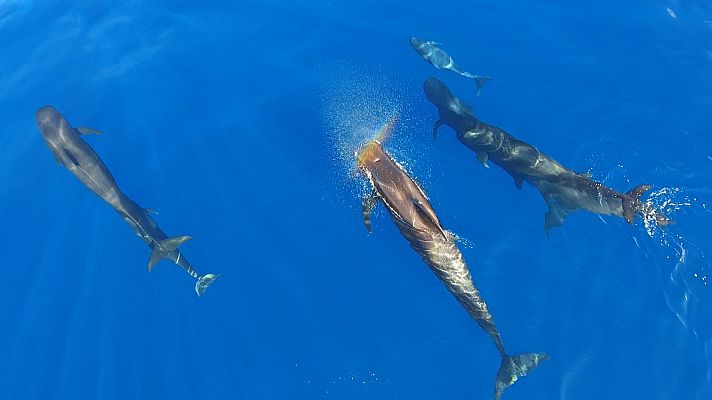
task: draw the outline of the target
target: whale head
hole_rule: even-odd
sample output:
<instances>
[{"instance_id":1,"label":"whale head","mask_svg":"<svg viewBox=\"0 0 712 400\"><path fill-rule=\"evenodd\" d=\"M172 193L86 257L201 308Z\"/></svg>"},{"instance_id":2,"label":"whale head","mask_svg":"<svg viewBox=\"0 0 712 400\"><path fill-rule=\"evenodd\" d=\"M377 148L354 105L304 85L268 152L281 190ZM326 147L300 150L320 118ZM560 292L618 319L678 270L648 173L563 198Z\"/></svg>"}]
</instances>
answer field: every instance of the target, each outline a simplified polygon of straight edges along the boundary
<instances>
[{"instance_id":1,"label":"whale head","mask_svg":"<svg viewBox=\"0 0 712 400\"><path fill-rule=\"evenodd\" d=\"M437 107L442 117L446 115L455 115L461 118L474 118L474 113L471 107L455 96L452 93L445 83L436 78L432 77L426 80L423 85L427 99Z\"/></svg>"},{"instance_id":2,"label":"whale head","mask_svg":"<svg viewBox=\"0 0 712 400\"><path fill-rule=\"evenodd\" d=\"M422 48L425 44L426 43L422 40L415 37L411 37L410 36L409 41L412 47L416 49L416 50Z\"/></svg>"},{"instance_id":3,"label":"whale head","mask_svg":"<svg viewBox=\"0 0 712 400\"><path fill-rule=\"evenodd\" d=\"M372 140L362 145L357 149L356 154L357 167L361 169L367 169L369 165L379 161L379 159L383 151L380 145L376 140Z\"/></svg>"},{"instance_id":4,"label":"whale head","mask_svg":"<svg viewBox=\"0 0 712 400\"><path fill-rule=\"evenodd\" d=\"M399 117L399 115L396 111L387 121L376 134L374 138L365 143L362 144L357 147L355 153L357 165L358 169L367 170L371 164L372 165L380 161L381 158L385 156L385 154L381 146L385 140L387 140L392 132Z\"/></svg>"},{"instance_id":5,"label":"whale head","mask_svg":"<svg viewBox=\"0 0 712 400\"><path fill-rule=\"evenodd\" d=\"M434 77L431 77L426 80L423 85L424 91L428 100L434 104L442 104L451 101L454 97L450 90L445 83Z\"/></svg>"},{"instance_id":6,"label":"whale head","mask_svg":"<svg viewBox=\"0 0 712 400\"><path fill-rule=\"evenodd\" d=\"M57 134L64 118L62 116L54 107L47 105L37 110L35 115L38 128L45 139L50 139L52 136Z\"/></svg>"}]
</instances>

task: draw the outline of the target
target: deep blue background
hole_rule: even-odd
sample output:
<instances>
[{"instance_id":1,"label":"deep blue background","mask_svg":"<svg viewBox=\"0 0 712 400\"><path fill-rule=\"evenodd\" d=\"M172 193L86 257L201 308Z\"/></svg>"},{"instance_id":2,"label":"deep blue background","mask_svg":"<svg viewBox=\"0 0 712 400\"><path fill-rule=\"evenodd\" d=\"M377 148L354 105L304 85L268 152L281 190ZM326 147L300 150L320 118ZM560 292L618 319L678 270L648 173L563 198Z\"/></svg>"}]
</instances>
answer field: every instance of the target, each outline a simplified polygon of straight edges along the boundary
<instances>
[{"instance_id":1,"label":"deep blue background","mask_svg":"<svg viewBox=\"0 0 712 400\"><path fill-rule=\"evenodd\" d=\"M1 399L237 399L413 399L490 398L499 361L494 347L410 249L382 210L374 216L374 234L367 235L360 219L359 182L350 178L350 146L397 108L403 116L388 147L424 185L443 224L465 239L462 249L510 352L547 351L553 358L507 391L505 399L712 399L712 287L708 286L712 189L712 23L712 7L707 1L436 1L386 2L382 1L78 2L0 0L0 252L4 276L0 299L0 393ZM677 223L665 232L647 232L640 221L631 227L621 219L577 212L547 238L543 230L544 202L531 186L518 191L503 170L482 168L447 128L434 143L429 132L436 111L422 96L421 83L432 74L442 79L486 121L502 127L574 169L588 172L621 192L641 183L653 184ZM105 136L87 138L112 171L123 190L137 202L160 212L156 219L168 234L194 236L182 249L199 271L224 274L199 300L189 277L166 261L147 273L148 251L110 208L55 163L34 124L34 110L45 104L55 105L71 123L105 131ZM411 35L439 41L466 70L495 77L476 98L472 82L424 63L407 43Z\"/></svg>"}]
</instances>

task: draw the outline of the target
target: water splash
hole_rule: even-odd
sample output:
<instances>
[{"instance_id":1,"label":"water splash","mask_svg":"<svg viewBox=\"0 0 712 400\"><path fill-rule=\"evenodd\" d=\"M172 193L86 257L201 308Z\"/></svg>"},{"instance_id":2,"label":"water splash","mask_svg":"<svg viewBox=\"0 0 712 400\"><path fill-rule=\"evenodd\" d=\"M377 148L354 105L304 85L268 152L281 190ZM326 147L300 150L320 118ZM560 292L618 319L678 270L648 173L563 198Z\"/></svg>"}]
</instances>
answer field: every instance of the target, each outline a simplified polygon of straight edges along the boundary
<instances>
[{"instance_id":1,"label":"water splash","mask_svg":"<svg viewBox=\"0 0 712 400\"><path fill-rule=\"evenodd\" d=\"M366 392L387 393L391 396L397 397L397 393L391 389L391 380L387 377L383 377L371 370L363 372L349 372L344 375L340 375L333 378L327 383L323 389L323 395L336 396L337 398L345 393L361 393Z\"/></svg>"},{"instance_id":2,"label":"water splash","mask_svg":"<svg viewBox=\"0 0 712 400\"><path fill-rule=\"evenodd\" d=\"M698 244L702 239L687 234L699 230L690 226L690 222L704 224L710 221L710 207L700 198L710 194L708 190L683 187L663 187L647 193L643 206L643 222L633 234L632 238L636 245L649 261L650 266L660 278L660 287L668 307L683 327L698 339L701 345L712 342L712 329L707 322L712 318L712 310L707 304L712 298L712 293L708 284L712 270L710 262L702 248ZM622 182L629 184L638 178L631 179L628 169L621 163L614 162L615 159L637 159L634 150L626 150L627 154L614 156L608 149L621 147L611 146L608 140L591 141L576 154L576 159L585 160L590 172L599 177L604 184L613 187L620 187ZM697 174L676 169L673 178L683 177L687 179L694 178L694 182L705 178ZM655 217L657 213L673 219L673 224L663 227L658 224Z\"/></svg>"},{"instance_id":3,"label":"water splash","mask_svg":"<svg viewBox=\"0 0 712 400\"><path fill-rule=\"evenodd\" d=\"M452 236L455 241L465 248L471 249L475 247L474 242L467 238L459 235L451 231L447 232Z\"/></svg>"},{"instance_id":4,"label":"water splash","mask_svg":"<svg viewBox=\"0 0 712 400\"><path fill-rule=\"evenodd\" d=\"M647 238L655 240L655 246L645 246L643 250L654 265L658 267L663 294L668 307L674 314L682 326L694 335L697 340L705 347L712 338L712 331L707 322L712 314L706 301L711 295L708 283L712 267L704 251L699 247L681 231L681 227L674 225L659 227L651 213L644 216L644 231ZM708 206L684 188L661 188L651 193L646 201L647 206L675 219L684 217L689 214L694 215L695 219L709 217ZM643 237L638 242L648 243Z\"/></svg>"},{"instance_id":5,"label":"water splash","mask_svg":"<svg viewBox=\"0 0 712 400\"><path fill-rule=\"evenodd\" d=\"M349 71L332 78L322 92L322 98L323 120L327 134L328 149L332 163L337 168L330 176L342 185L350 186L349 181L353 181L356 174L356 166L355 149L362 143L373 138L379 127L392 115L400 110L397 96L371 75L360 71Z\"/></svg>"},{"instance_id":6,"label":"water splash","mask_svg":"<svg viewBox=\"0 0 712 400\"><path fill-rule=\"evenodd\" d=\"M407 160L422 158L423 148L412 145L422 140L411 140L411 135L427 132L419 128L423 125L421 118L412 116L410 101L415 96L402 89L402 83L384 73L377 68L353 70L348 68L331 74L332 79L326 79L327 83L322 90L322 99L323 121L331 164L335 167L329 174L329 183L339 187L339 193L364 195L371 190L365 179L356 179L359 175L356 166L356 150L361 144L374 139L394 113L400 115L392 134L384 145L385 150L390 153L409 174L413 174L413 164ZM429 176L429 171L423 162L423 166L415 175ZM411 129L414 125L419 129Z\"/></svg>"}]
</instances>

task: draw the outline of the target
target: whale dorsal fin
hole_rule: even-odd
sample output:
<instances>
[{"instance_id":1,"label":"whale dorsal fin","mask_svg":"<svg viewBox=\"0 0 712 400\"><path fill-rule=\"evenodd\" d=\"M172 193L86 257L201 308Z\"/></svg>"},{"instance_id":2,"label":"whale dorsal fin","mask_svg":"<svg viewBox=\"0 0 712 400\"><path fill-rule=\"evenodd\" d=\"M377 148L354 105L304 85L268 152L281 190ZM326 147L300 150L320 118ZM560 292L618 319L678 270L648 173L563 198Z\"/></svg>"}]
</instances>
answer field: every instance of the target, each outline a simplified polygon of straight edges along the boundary
<instances>
[{"instance_id":1,"label":"whale dorsal fin","mask_svg":"<svg viewBox=\"0 0 712 400\"><path fill-rule=\"evenodd\" d=\"M436 216L432 210L433 209L427 210L422 203L418 201L413 199L412 202L417 212L423 217L437 227L438 231L442 235L444 239L448 238L445 232L442 228Z\"/></svg>"},{"instance_id":2,"label":"whale dorsal fin","mask_svg":"<svg viewBox=\"0 0 712 400\"><path fill-rule=\"evenodd\" d=\"M93 134L94 135L101 135L104 133L103 132L92 128L84 127L76 127L76 129L80 134L81 135L89 135Z\"/></svg>"},{"instance_id":3,"label":"whale dorsal fin","mask_svg":"<svg viewBox=\"0 0 712 400\"><path fill-rule=\"evenodd\" d=\"M159 240L154 242L148 264L148 268L149 272L150 272L157 262L162 259L167 257L183 243L191 239L191 236L178 236ZM178 260L174 261L177 263Z\"/></svg>"},{"instance_id":4,"label":"whale dorsal fin","mask_svg":"<svg viewBox=\"0 0 712 400\"><path fill-rule=\"evenodd\" d=\"M372 211L376 204L379 198L375 192L368 195L363 197L362 204L362 217L363 221L368 233L372 233L372 228L371 217Z\"/></svg>"}]
</instances>

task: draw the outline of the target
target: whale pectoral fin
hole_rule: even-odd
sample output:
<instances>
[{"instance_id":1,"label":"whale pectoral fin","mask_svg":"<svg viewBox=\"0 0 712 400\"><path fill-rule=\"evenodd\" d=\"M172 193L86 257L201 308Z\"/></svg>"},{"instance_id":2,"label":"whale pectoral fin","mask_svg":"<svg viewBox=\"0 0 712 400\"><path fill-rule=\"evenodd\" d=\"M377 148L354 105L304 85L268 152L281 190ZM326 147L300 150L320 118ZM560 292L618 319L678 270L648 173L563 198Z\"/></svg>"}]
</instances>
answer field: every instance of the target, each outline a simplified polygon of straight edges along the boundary
<instances>
[{"instance_id":1,"label":"whale pectoral fin","mask_svg":"<svg viewBox=\"0 0 712 400\"><path fill-rule=\"evenodd\" d=\"M488 159L488 154L485 152L480 152L476 153L477 160L486 168L489 168Z\"/></svg>"},{"instance_id":2,"label":"whale pectoral fin","mask_svg":"<svg viewBox=\"0 0 712 400\"><path fill-rule=\"evenodd\" d=\"M515 185L517 189L522 189L523 184L523 180L521 177L515 176L513 177Z\"/></svg>"},{"instance_id":3,"label":"whale pectoral fin","mask_svg":"<svg viewBox=\"0 0 712 400\"><path fill-rule=\"evenodd\" d=\"M177 236L161 240L159 243L163 250L169 252L175 250L182 244L193 238L189 236Z\"/></svg>"},{"instance_id":4,"label":"whale pectoral fin","mask_svg":"<svg viewBox=\"0 0 712 400\"><path fill-rule=\"evenodd\" d=\"M512 177L514 181L514 183L517 189L522 189L523 183L523 179L521 175L514 173L509 172Z\"/></svg>"},{"instance_id":5,"label":"whale pectoral fin","mask_svg":"<svg viewBox=\"0 0 712 400\"><path fill-rule=\"evenodd\" d=\"M438 130L444 123L444 122L441 117L434 124L432 132L433 134L433 139L435 140L437 136Z\"/></svg>"},{"instance_id":6,"label":"whale pectoral fin","mask_svg":"<svg viewBox=\"0 0 712 400\"><path fill-rule=\"evenodd\" d=\"M158 245L156 244L155 243L151 253L148 264L148 270L150 273L152 269L164 256L160 250Z\"/></svg>"},{"instance_id":7,"label":"whale pectoral fin","mask_svg":"<svg viewBox=\"0 0 712 400\"><path fill-rule=\"evenodd\" d=\"M443 238L447 240L448 236L442 228L438 220L436 215L430 210L426 209L422 203L415 200L411 200L414 206L418 213L428 221L437 227L438 230L443 237Z\"/></svg>"},{"instance_id":8,"label":"whale pectoral fin","mask_svg":"<svg viewBox=\"0 0 712 400\"><path fill-rule=\"evenodd\" d=\"M548 211L545 216L545 230L548 236L551 228L561 226L564 220L567 215L566 209L559 204L552 201L548 203L549 207Z\"/></svg>"},{"instance_id":9,"label":"whale pectoral fin","mask_svg":"<svg viewBox=\"0 0 712 400\"><path fill-rule=\"evenodd\" d=\"M78 127L74 128L79 132L80 135L101 135L104 133L103 132L92 128L84 127Z\"/></svg>"},{"instance_id":10,"label":"whale pectoral fin","mask_svg":"<svg viewBox=\"0 0 712 400\"><path fill-rule=\"evenodd\" d=\"M375 193L371 193L363 198L362 203L362 217L363 221L368 233L372 232L371 214L373 209L377 203L378 197Z\"/></svg>"}]
</instances>

